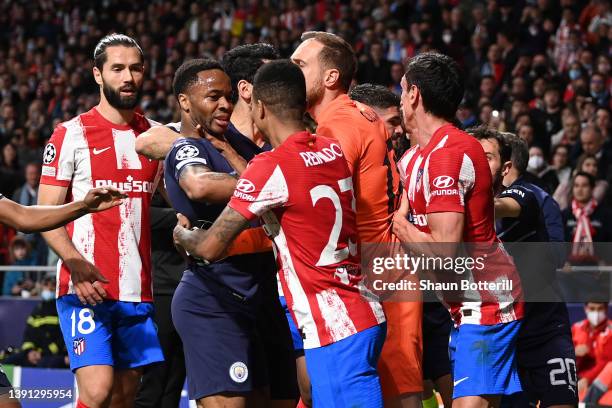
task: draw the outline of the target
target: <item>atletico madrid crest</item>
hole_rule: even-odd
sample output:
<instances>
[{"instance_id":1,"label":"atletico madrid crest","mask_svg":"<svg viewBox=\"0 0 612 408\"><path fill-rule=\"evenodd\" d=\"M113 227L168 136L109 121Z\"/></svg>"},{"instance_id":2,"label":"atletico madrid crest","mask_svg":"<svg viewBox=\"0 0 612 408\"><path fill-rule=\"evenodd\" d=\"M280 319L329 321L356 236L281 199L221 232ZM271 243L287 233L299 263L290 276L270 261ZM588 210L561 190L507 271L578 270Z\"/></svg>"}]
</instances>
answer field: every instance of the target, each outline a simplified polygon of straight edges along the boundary
<instances>
[{"instance_id":1,"label":"atletico madrid crest","mask_svg":"<svg viewBox=\"0 0 612 408\"><path fill-rule=\"evenodd\" d=\"M80 355L84 353L85 349L85 339L83 338L78 338L74 340L73 341L73 350L75 354L80 356Z\"/></svg>"}]
</instances>

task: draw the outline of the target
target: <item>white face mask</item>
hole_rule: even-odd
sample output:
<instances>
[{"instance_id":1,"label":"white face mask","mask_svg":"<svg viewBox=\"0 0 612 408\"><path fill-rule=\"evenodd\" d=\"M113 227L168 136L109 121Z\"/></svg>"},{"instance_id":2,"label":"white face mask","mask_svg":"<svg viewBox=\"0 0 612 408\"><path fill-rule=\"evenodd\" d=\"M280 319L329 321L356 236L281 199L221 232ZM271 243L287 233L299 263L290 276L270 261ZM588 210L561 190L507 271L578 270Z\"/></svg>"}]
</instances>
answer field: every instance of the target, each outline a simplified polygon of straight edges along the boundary
<instances>
[{"instance_id":1,"label":"white face mask","mask_svg":"<svg viewBox=\"0 0 612 408\"><path fill-rule=\"evenodd\" d=\"M587 311L586 315L588 320L591 325L591 326L595 327L602 323L606 318L606 314L605 311Z\"/></svg>"},{"instance_id":2,"label":"white face mask","mask_svg":"<svg viewBox=\"0 0 612 408\"><path fill-rule=\"evenodd\" d=\"M51 300L55 298L55 292L51 290L45 289L43 290L42 290L40 295L43 301L47 301Z\"/></svg>"},{"instance_id":3,"label":"white face mask","mask_svg":"<svg viewBox=\"0 0 612 408\"><path fill-rule=\"evenodd\" d=\"M528 167L532 169L537 170L541 169L544 165L545 163L543 157L538 155L535 155L530 157L528 163Z\"/></svg>"}]
</instances>

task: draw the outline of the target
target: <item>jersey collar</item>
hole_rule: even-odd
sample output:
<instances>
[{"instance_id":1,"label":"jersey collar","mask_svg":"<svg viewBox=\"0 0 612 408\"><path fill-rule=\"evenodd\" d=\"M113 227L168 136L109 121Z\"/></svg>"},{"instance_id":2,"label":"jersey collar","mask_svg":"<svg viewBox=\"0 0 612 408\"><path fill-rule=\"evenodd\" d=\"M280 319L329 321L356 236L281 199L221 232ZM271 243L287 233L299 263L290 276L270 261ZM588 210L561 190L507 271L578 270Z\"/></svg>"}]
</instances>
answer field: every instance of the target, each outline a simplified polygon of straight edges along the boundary
<instances>
[{"instance_id":1,"label":"jersey collar","mask_svg":"<svg viewBox=\"0 0 612 408\"><path fill-rule=\"evenodd\" d=\"M339 94L334 100L330 102L326 105L324 110L319 116L316 120L317 123L327 123L332 122L334 116L337 110L344 106L354 106L354 102L349 98L347 94Z\"/></svg>"},{"instance_id":2,"label":"jersey collar","mask_svg":"<svg viewBox=\"0 0 612 408\"><path fill-rule=\"evenodd\" d=\"M426 155L430 153L438 144L442 139L444 137L450 132L447 132L455 127L451 124L446 124L437 129L434 133L429 141L426 146L421 149L421 154Z\"/></svg>"}]
</instances>

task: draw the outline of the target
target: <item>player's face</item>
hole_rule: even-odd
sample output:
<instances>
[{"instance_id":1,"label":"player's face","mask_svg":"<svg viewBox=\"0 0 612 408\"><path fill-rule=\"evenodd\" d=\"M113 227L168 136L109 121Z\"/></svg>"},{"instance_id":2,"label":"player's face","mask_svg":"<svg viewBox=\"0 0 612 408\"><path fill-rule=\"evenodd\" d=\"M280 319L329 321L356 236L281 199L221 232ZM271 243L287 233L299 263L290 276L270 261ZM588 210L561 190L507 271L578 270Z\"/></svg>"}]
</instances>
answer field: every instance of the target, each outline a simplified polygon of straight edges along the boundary
<instances>
[{"instance_id":1,"label":"player's face","mask_svg":"<svg viewBox=\"0 0 612 408\"><path fill-rule=\"evenodd\" d=\"M378 115L383 121L390 137L396 139L403 136L404 132L402 126L399 107L395 106L384 109L374 109Z\"/></svg>"},{"instance_id":2,"label":"player's face","mask_svg":"<svg viewBox=\"0 0 612 408\"><path fill-rule=\"evenodd\" d=\"M415 95L414 87L409 87L405 77L405 75L400 82L402 90L400 102L400 109L401 121L403 126L406 131L410 133L414 130L416 130L415 115L414 105L416 96Z\"/></svg>"},{"instance_id":3,"label":"player's face","mask_svg":"<svg viewBox=\"0 0 612 408\"><path fill-rule=\"evenodd\" d=\"M313 39L308 39L300 44L291 57L292 62L299 66L303 73L305 78L308 110L318 104L321 100L325 90L323 82L323 72L319 59L319 55L324 46L321 43Z\"/></svg>"},{"instance_id":4,"label":"player's face","mask_svg":"<svg viewBox=\"0 0 612 408\"><path fill-rule=\"evenodd\" d=\"M216 69L198 72L199 81L189 88L187 97L189 102L189 113L194 124L203 126L205 131L214 136L221 137L227 128L233 108L231 101L231 86L229 78L222 70Z\"/></svg>"},{"instance_id":5,"label":"player's face","mask_svg":"<svg viewBox=\"0 0 612 408\"><path fill-rule=\"evenodd\" d=\"M266 131L266 127L264 118L262 114L263 106L261 101L257 100L253 97L251 99L250 110L251 116L253 123L260 133L263 138L266 142L270 142L269 138Z\"/></svg>"},{"instance_id":6,"label":"player's face","mask_svg":"<svg viewBox=\"0 0 612 408\"><path fill-rule=\"evenodd\" d=\"M592 190L590 186L589 181L586 177L582 176L577 176L574 181L572 191L573 198L580 203L587 203L591 199L592 195Z\"/></svg>"},{"instance_id":7,"label":"player's face","mask_svg":"<svg viewBox=\"0 0 612 408\"><path fill-rule=\"evenodd\" d=\"M499 151L499 145L496 139L481 139L480 142L485 152L490 169L493 181L494 189L497 189L501 184L503 180L502 171L503 165Z\"/></svg>"},{"instance_id":8,"label":"player's face","mask_svg":"<svg viewBox=\"0 0 612 408\"><path fill-rule=\"evenodd\" d=\"M144 75L144 67L142 58L137 48L133 47L117 46L111 46L106 49L107 59L103 66L101 71L94 67L94 76L98 84L101 85L103 94L110 105L117 109L126 110L134 109L138 103L140 99Z\"/></svg>"}]
</instances>

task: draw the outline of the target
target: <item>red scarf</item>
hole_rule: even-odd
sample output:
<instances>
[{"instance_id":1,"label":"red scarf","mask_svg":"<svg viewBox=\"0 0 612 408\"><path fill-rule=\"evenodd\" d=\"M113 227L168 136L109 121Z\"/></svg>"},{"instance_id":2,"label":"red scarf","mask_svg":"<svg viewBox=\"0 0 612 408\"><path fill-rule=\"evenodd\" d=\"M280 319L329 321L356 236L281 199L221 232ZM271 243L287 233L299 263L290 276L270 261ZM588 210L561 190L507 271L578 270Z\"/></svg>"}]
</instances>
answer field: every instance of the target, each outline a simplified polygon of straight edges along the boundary
<instances>
[{"instance_id":1,"label":"red scarf","mask_svg":"<svg viewBox=\"0 0 612 408\"><path fill-rule=\"evenodd\" d=\"M592 228L590 218L597 206L596 200L593 197L589 202L583 205L578 203L574 198L571 204L572 212L576 220L576 226L572 242L572 257L575 261L579 259L583 261L594 258L594 251L592 243Z\"/></svg>"}]
</instances>

